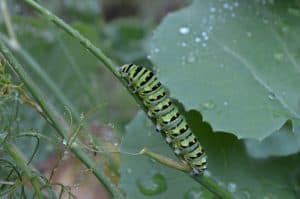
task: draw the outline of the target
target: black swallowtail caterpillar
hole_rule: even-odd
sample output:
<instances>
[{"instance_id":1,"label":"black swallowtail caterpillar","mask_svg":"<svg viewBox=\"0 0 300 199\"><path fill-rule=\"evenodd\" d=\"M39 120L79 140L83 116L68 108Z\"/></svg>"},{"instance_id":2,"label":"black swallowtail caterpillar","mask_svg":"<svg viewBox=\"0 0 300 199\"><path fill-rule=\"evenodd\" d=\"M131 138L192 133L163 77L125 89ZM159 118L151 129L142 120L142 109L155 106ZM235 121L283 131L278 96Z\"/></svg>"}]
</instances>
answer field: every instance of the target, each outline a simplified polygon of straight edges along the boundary
<instances>
[{"instance_id":1,"label":"black swallowtail caterpillar","mask_svg":"<svg viewBox=\"0 0 300 199\"><path fill-rule=\"evenodd\" d=\"M198 140L192 132L183 115L182 115L169 97L166 89L157 78L152 71L144 67L131 64L127 64L120 67L119 71L123 79L128 83L128 87L141 99L148 110L148 115L156 121L156 129L163 134L166 139L166 142L173 148L174 152L181 160L189 165L193 169L192 174L202 174L206 168L207 162L207 158Z\"/></svg>"}]
</instances>

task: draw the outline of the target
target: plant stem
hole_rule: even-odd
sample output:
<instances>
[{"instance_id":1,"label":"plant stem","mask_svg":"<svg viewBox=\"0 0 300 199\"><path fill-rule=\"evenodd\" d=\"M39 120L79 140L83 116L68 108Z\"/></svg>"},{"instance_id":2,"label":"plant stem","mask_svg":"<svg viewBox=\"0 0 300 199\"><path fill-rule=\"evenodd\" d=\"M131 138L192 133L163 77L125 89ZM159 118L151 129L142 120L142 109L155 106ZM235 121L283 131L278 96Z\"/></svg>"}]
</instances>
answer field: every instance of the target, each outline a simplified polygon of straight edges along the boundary
<instances>
[{"instance_id":1,"label":"plant stem","mask_svg":"<svg viewBox=\"0 0 300 199\"><path fill-rule=\"evenodd\" d=\"M4 146L4 148L8 153L14 160L16 164L24 173L27 179L29 179L34 189L38 199L42 199L44 198L41 192L42 185L41 187L40 184L37 178L39 178L38 177L30 167L25 163L27 162L19 150L11 144L6 143L2 146Z\"/></svg>"},{"instance_id":2,"label":"plant stem","mask_svg":"<svg viewBox=\"0 0 300 199\"><path fill-rule=\"evenodd\" d=\"M41 91L40 90L28 75L24 69L0 39L0 50L12 69L16 72L19 77L23 82L32 95L40 106L42 110L41 110L45 118L56 131L65 139L67 139L66 129L67 129L61 121L59 116L53 107L48 104L44 99ZM115 198L124 198L120 192L117 188L109 179L100 168L96 165L94 161L87 153L83 152L76 143L69 148L72 152L78 159L82 160L86 167L92 170L97 178L105 187L112 195Z\"/></svg>"},{"instance_id":3,"label":"plant stem","mask_svg":"<svg viewBox=\"0 0 300 199\"><path fill-rule=\"evenodd\" d=\"M204 175L200 175L202 176L194 176L193 178L200 184L211 192L217 196L221 199L234 199L234 197L232 193L231 193L226 189L217 184L212 178Z\"/></svg>"}]
</instances>

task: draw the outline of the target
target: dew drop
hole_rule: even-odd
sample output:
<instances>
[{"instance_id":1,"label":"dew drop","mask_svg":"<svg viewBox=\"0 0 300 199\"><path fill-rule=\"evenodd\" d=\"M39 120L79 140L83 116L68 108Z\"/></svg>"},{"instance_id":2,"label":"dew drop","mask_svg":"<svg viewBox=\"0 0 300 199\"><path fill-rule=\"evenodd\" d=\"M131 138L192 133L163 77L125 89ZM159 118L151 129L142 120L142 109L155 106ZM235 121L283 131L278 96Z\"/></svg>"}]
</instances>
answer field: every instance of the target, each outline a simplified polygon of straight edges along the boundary
<instances>
[{"instance_id":1,"label":"dew drop","mask_svg":"<svg viewBox=\"0 0 300 199\"><path fill-rule=\"evenodd\" d=\"M202 104L202 106L207 110L209 110L214 109L216 105L211 101L209 101Z\"/></svg>"},{"instance_id":2,"label":"dew drop","mask_svg":"<svg viewBox=\"0 0 300 199\"><path fill-rule=\"evenodd\" d=\"M235 17L236 15L237 14L233 13L232 12L231 17Z\"/></svg>"},{"instance_id":3,"label":"dew drop","mask_svg":"<svg viewBox=\"0 0 300 199\"><path fill-rule=\"evenodd\" d=\"M113 129L114 128L115 128L114 124L112 123L108 123L107 126Z\"/></svg>"},{"instance_id":4,"label":"dew drop","mask_svg":"<svg viewBox=\"0 0 300 199\"><path fill-rule=\"evenodd\" d=\"M158 48L154 48L154 52L156 53L160 52L160 49Z\"/></svg>"},{"instance_id":5,"label":"dew drop","mask_svg":"<svg viewBox=\"0 0 300 199\"><path fill-rule=\"evenodd\" d=\"M195 58L194 55L190 54L187 59L187 62L190 63L194 63L195 62Z\"/></svg>"},{"instance_id":6,"label":"dew drop","mask_svg":"<svg viewBox=\"0 0 300 199\"><path fill-rule=\"evenodd\" d=\"M239 2L235 2L232 4L236 7L240 6L239 5Z\"/></svg>"},{"instance_id":7,"label":"dew drop","mask_svg":"<svg viewBox=\"0 0 300 199\"><path fill-rule=\"evenodd\" d=\"M228 3L224 3L223 6L223 8L228 9L230 7Z\"/></svg>"},{"instance_id":8,"label":"dew drop","mask_svg":"<svg viewBox=\"0 0 300 199\"><path fill-rule=\"evenodd\" d=\"M65 138L62 143L63 145L67 145L67 140Z\"/></svg>"},{"instance_id":9,"label":"dew drop","mask_svg":"<svg viewBox=\"0 0 300 199\"><path fill-rule=\"evenodd\" d=\"M10 39L9 41L9 45L10 45L12 49L17 50L21 47L19 46L18 42L14 39Z\"/></svg>"},{"instance_id":10,"label":"dew drop","mask_svg":"<svg viewBox=\"0 0 300 199\"><path fill-rule=\"evenodd\" d=\"M211 198L215 198L213 194L209 191L206 189L198 187L193 187L195 188L191 188L185 193L184 198L185 199L196 199Z\"/></svg>"},{"instance_id":11,"label":"dew drop","mask_svg":"<svg viewBox=\"0 0 300 199\"><path fill-rule=\"evenodd\" d=\"M187 45L187 43L185 42L181 42L181 46L184 47L188 46Z\"/></svg>"},{"instance_id":12,"label":"dew drop","mask_svg":"<svg viewBox=\"0 0 300 199\"><path fill-rule=\"evenodd\" d=\"M196 37L195 40L196 44L197 43L201 42L201 38L200 37Z\"/></svg>"},{"instance_id":13,"label":"dew drop","mask_svg":"<svg viewBox=\"0 0 300 199\"><path fill-rule=\"evenodd\" d=\"M284 57L285 56L281 53L274 53L273 55L274 59L279 60L277 61L282 61Z\"/></svg>"},{"instance_id":14,"label":"dew drop","mask_svg":"<svg viewBox=\"0 0 300 199\"><path fill-rule=\"evenodd\" d=\"M128 174L132 173L132 169L131 168L127 168L127 172Z\"/></svg>"},{"instance_id":15,"label":"dew drop","mask_svg":"<svg viewBox=\"0 0 300 199\"><path fill-rule=\"evenodd\" d=\"M276 99L276 97L274 93L270 93L268 96L269 99L272 100Z\"/></svg>"},{"instance_id":16,"label":"dew drop","mask_svg":"<svg viewBox=\"0 0 300 199\"><path fill-rule=\"evenodd\" d=\"M186 192L184 196L184 199L199 199L203 198L202 195L203 190L199 188L192 188Z\"/></svg>"},{"instance_id":17,"label":"dew drop","mask_svg":"<svg viewBox=\"0 0 300 199\"><path fill-rule=\"evenodd\" d=\"M180 29L179 27L179 32L182 34L188 34L190 31L191 30L187 27L181 27Z\"/></svg>"},{"instance_id":18,"label":"dew drop","mask_svg":"<svg viewBox=\"0 0 300 199\"><path fill-rule=\"evenodd\" d=\"M46 41L47 43L48 41L48 44L54 43L55 41L55 37L52 35L54 34L48 31L45 31L45 33L44 31L42 35Z\"/></svg>"},{"instance_id":19,"label":"dew drop","mask_svg":"<svg viewBox=\"0 0 300 199\"><path fill-rule=\"evenodd\" d=\"M151 55L147 55L147 59L151 59Z\"/></svg>"},{"instance_id":20,"label":"dew drop","mask_svg":"<svg viewBox=\"0 0 300 199\"><path fill-rule=\"evenodd\" d=\"M142 193L149 196L157 195L166 191L167 189L167 184L164 176L160 173L156 171L150 171L150 172L144 175L137 179L137 185L141 193Z\"/></svg>"},{"instance_id":21,"label":"dew drop","mask_svg":"<svg viewBox=\"0 0 300 199\"><path fill-rule=\"evenodd\" d=\"M207 177L211 177L211 172L207 170L205 170L203 174L203 175Z\"/></svg>"},{"instance_id":22,"label":"dew drop","mask_svg":"<svg viewBox=\"0 0 300 199\"><path fill-rule=\"evenodd\" d=\"M206 43L202 43L202 47L206 47L208 45Z\"/></svg>"},{"instance_id":23,"label":"dew drop","mask_svg":"<svg viewBox=\"0 0 300 199\"><path fill-rule=\"evenodd\" d=\"M207 34L206 32L202 32L201 34L204 38L205 36L206 38Z\"/></svg>"},{"instance_id":24,"label":"dew drop","mask_svg":"<svg viewBox=\"0 0 300 199\"><path fill-rule=\"evenodd\" d=\"M250 37L248 38L252 37L252 33L250 32L246 32L247 37Z\"/></svg>"},{"instance_id":25,"label":"dew drop","mask_svg":"<svg viewBox=\"0 0 300 199\"><path fill-rule=\"evenodd\" d=\"M237 188L237 185L235 183L231 182L230 182L227 187L228 191L233 192L231 193L236 192Z\"/></svg>"},{"instance_id":26,"label":"dew drop","mask_svg":"<svg viewBox=\"0 0 300 199\"><path fill-rule=\"evenodd\" d=\"M220 68L224 68L224 64L220 64L219 66Z\"/></svg>"},{"instance_id":27,"label":"dew drop","mask_svg":"<svg viewBox=\"0 0 300 199\"><path fill-rule=\"evenodd\" d=\"M214 13L215 11L216 13L216 8L215 7L211 7L210 10L210 12Z\"/></svg>"},{"instance_id":28,"label":"dew drop","mask_svg":"<svg viewBox=\"0 0 300 199\"><path fill-rule=\"evenodd\" d=\"M223 104L224 106L228 106L229 102L228 104L228 101L224 101Z\"/></svg>"},{"instance_id":29,"label":"dew drop","mask_svg":"<svg viewBox=\"0 0 300 199\"><path fill-rule=\"evenodd\" d=\"M281 29L282 33L286 33L290 31L288 30L291 29L287 26L283 26Z\"/></svg>"},{"instance_id":30,"label":"dew drop","mask_svg":"<svg viewBox=\"0 0 300 199\"><path fill-rule=\"evenodd\" d=\"M269 20L265 18L263 18L263 23L268 24L269 24Z\"/></svg>"}]
</instances>

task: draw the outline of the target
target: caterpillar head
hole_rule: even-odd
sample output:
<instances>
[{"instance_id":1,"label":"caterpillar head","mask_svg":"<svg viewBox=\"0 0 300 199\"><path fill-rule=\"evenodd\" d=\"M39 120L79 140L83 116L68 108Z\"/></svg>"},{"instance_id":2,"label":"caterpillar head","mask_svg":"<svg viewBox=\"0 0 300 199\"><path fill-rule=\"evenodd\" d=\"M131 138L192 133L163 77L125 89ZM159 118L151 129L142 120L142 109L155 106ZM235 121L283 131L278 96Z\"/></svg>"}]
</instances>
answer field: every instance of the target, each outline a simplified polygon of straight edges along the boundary
<instances>
[{"instance_id":1,"label":"caterpillar head","mask_svg":"<svg viewBox=\"0 0 300 199\"><path fill-rule=\"evenodd\" d=\"M122 77L124 77L128 76L128 74L130 70L130 68L131 68L135 65L131 64L126 64L124 65L119 68L119 72Z\"/></svg>"}]
</instances>

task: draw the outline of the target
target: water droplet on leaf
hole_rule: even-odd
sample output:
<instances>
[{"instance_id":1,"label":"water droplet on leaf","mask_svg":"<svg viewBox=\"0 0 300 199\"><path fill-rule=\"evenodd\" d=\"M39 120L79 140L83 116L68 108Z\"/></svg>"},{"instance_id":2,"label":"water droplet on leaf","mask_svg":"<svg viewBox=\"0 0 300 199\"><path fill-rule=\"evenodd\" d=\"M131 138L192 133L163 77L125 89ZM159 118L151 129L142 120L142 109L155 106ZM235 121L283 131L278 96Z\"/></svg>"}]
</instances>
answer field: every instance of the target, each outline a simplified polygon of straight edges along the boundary
<instances>
[{"instance_id":1,"label":"water droplet on leaf","mask_svg":"<svg viewBox=\"0 0 300 199\"><path fill-rule=\"evenodd\" d=\"M189 190L185 193L184 198L185 199L199 199L203 198L202 195L202 191L204 191L199 188L193 188Z\"/></svg>"},{"instance_id":2,"label":"water droplet on leaf","mask_svg":"<svg viewBox=\"0 0 300 199\"><path fill-rule=\"evenodd\" d=\"M273 56L276 60L281 61L283 60L284 56L282 53L274 53Z\"/></svg>"},{"instance_id":3,"label":"water droplet on leaf","mask_svg":"<svg viewBox=\"0 0 300 199\"><path fill-rule=\"evenodd\" d=\"M236 192L237 188L237 187L236 183L230 182L227 187L228 191L233 192L231 193Z\"/></svg>"},{"instance_id":4,"label":"water droplet on leaf","mask_svg":"<svg viewBox=\"0 0 300 199\"><path fill-rule=\"evenodd\" d=\"M216 12L216 8L215 7L211 7L210 10L210 12Z\"/></svg>"},{"instance_id":5,"label":"water droplet on leaf","mask_svg":"<svg viewBox=\"0 0 300 199\"><path fill-rule=\"evenodd\" d=\"M195 62L195 58L193 54L189 54L187 60L188 63L194 63Z\"/></svg>"},{"instance_id":6,"label":"water droplet on leaf","mask_svg":"<svg viewBox=\"0 0 300 199\"><path fill-rule=\"evenodd\" d=\"M272 100L276 99L276 97L274 93L270 93L268 96L269 99Z\"/></svg>"},{"instance_id":7,"label":"water droplet on leaf","mask_svg":"<svg viewBox=\"0 0 300 199\"><path fill-rule=\"evenodd\" d=\"M151 171L143 176L141 176L137 181L137 185L141 193L142 193L149 196L157 195L166 191L167 190L167 186L165 178L162 174L156 171Z\"/></svg>"},{"instance_id":8,"label":"water droplet on leaf","mask_svg":"<svg viewBox=\"0 0 300 199\"><path fill-rule=\"evenodd\" d=\"M201 42L201 38L197 37L195 39L196 44L197 43Z\"/></svg>"},{"instance_id":9,"label":"water droplet on leaf","mask_svg":"<svg viewBox=\"0 0 300 199\"><path fill-rule=\"evenodd\" d=\"M211 101L209 101L202 104L202 106L207 110L209 110L214 109L216 105Z\"/></svg>"},{"instance_id":10,"label":"water droplet on leaf","mask_svg":"<svg viewBox=\"0 0 300 199\"><path fill-rule=\"evenodd\" d=\"M65 138L62 143L63 145L67 145L67 140Z\"/></svg>"},{"instance_id":11,"label":"water droplet on leaf","mask_svg":"<svg viewBox=\"0 0 300 199\"><path fill-rule=\"evenodd\" d=\"M250 32L246 32L247 37L250 37L248 38L252 37L252 33Z\"/></svg>"},{"instance_id":12,"label":"water droplet on leaf","mask_svg":"<svg viewBox=\"0 0 300 199\"><path fill-rule=\"evenodd\" d=\"M154 52L157 53L161 50L158 48L154 48Z\"/></svg>"},{"instance_id":13,"label":"water droplet on leaf","mask_svg":"<svg viewBox=\"0 0 300 199\"><path fill-rule=\"evenodd\" d=\"M127 168L127 173L130 173L128 174L132 173L132 169L131 168Z\"/></svg>"},{"instance_id":14,"label":"water droplet on leaf","mask_svg":"<svg viewBox=\"0 0 300 199\"><path fill-rule=\"evenodd\" d=\"M183 34L188 34L190 31L191 30L187 27L181 27L179 30L180 33Z\"/></svg>"}]
</instances>

